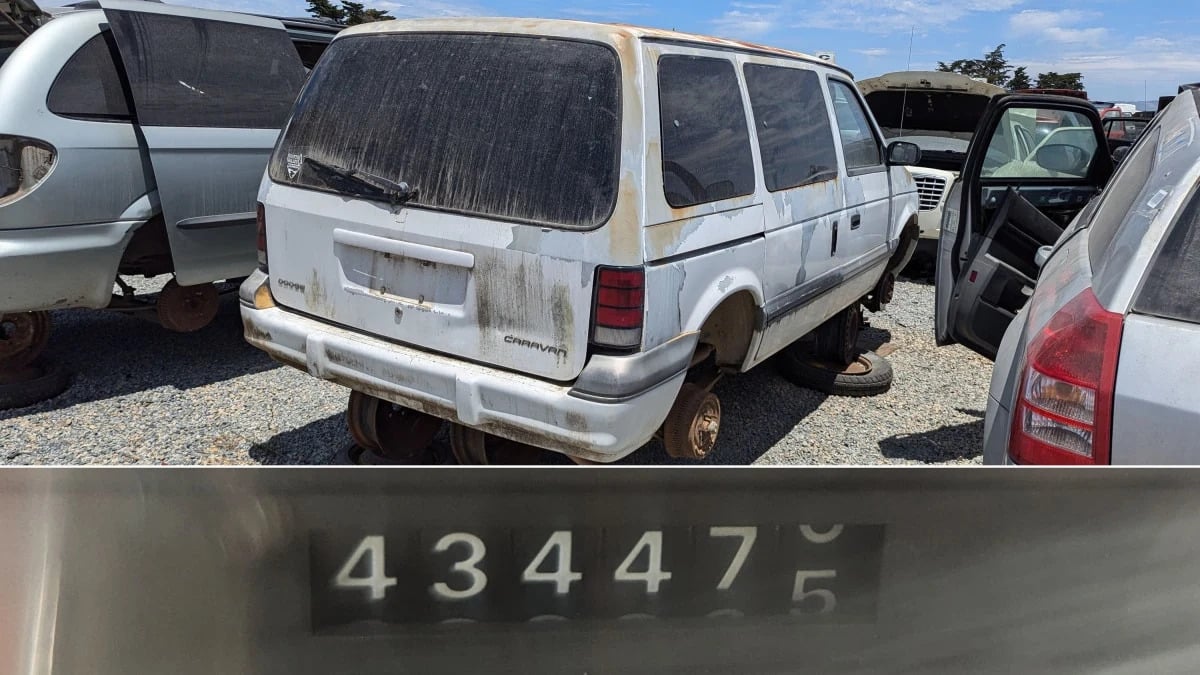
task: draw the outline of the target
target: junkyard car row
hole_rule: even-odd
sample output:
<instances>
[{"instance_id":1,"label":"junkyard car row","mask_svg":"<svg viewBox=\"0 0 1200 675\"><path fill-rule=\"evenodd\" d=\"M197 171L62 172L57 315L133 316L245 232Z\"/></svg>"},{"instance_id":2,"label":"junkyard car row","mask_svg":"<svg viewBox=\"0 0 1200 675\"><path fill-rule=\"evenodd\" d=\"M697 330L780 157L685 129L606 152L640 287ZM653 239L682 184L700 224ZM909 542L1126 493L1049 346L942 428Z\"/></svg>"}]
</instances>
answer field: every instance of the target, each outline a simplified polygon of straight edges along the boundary
<instances>
[{"instance_id":1,"label":"junkyard car row","mask_svg":"<svg viewBox=\"0 0 1200 675\"><path fill-rule=\"evenodd\" d=\"M238 282L245 339L280 362L350 388L347 420L359 460L420 463L438 429L450 423L450 445L460 463L517 463L548 449L582 462L614 462L658 436L672 456L700 459L712 452L722 422L715 381L775 359L796 384L846 396L886 391L893 375L886 359L857 346L863 311L882 311L922 238L937 267L937 341L958 342L998 362L988 405L985 461L1030 463L1187 462L1186 439L1161 432L1155 456L1134 454L1135 420L1155 412L1182 420L1197 413L1142 380L1154 339L1182 345L1193 321L1186 277L1165 273L1190 262L1196 101L1188 91L1155 120L1102 119L1085 99L1018 94L947 73L895 73L856 83L844 69L800 53L674 32L570 21L470 19L381 22L340 31L320 24L117 0L80 4L52 19L20 0L30 22L3 35L16 46L0 65L0 346L0 402L11 408L53 370L38 359L49 329L45 310L81 306L153 313L170 330L192 331L213 318L220 281ZM174 275L154 306L112 290L120 275ZM1112 151L1125 145L1116 176Z\"/></svg>"}]
</instances>

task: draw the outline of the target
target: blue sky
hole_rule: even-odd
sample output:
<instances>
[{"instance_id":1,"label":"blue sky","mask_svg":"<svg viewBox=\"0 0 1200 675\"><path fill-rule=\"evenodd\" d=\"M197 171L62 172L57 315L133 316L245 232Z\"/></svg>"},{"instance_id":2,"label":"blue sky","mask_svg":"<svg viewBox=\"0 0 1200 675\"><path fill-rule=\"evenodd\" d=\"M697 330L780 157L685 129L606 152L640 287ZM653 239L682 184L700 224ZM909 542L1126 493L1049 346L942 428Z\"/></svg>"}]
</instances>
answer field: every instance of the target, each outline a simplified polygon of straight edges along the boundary
<instances>
[{"instance_id":1,"label":"blue sky","mask_svg":"<svg viewBox=\"0 0 1200 675\"><path fill-rule=\"evenodd\" d=\"M398 17L466 15L542 17L624 22L748 40L807 52L834 51L838 62L860 78L908 68L910 33L915 27L911 55L911 69L933 69L939 61L979 57L1000 43L1008 44L1004 52L1013 65L1027 65L1031 76L1047 71L1084 73L1086 88L1093 99L1124 101L1154 100L1161 94L1174 94L1179 83L1200 81L1200 3L1153 0L1061 0L1057 2L1030 0L671 0L650 1L630 0L365 0L368 7L385 8ZM305 0L167 0L175 3L290 15L304 15Z\"/></svg>"}]
</instances>

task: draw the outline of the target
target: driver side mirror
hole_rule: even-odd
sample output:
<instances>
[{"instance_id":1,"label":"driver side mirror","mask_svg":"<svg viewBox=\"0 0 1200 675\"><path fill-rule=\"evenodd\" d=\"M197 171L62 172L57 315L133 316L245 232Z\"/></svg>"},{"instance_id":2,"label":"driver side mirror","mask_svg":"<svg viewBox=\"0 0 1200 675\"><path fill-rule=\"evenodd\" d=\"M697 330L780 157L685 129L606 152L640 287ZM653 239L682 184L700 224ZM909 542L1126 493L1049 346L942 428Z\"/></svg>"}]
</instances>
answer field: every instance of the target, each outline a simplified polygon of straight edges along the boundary
<instances>
[{"instance_id":1,"label":"driver side mirror","mask_svg":"<svg viewBox=\"0 0 1200 675\"><path fill-rule=\"evenodd\" d=\"M1112 156L1114 164L1118 164L1125 159L1131 150L1131 146L1127 145L1123 145L1116 148L1112 151Z\"/></svg>"},{"instance_id":2,"label":"driver side mirror","mask_svg":"<svg viewBox=\"0 0 1200 675\"><path fill-rule=\"evenodd\" d=\"M1045 169L1056 172L1077 176L1082 176L1086 171L1090 157L1087 152L1073 145L1063 144L1049 144L1041 147L1037 150L1035 158L1036 164Z\"/></svg>"},{"instance_id":3,"label":"driver side mirror","mask_svg":"<svg viewBox=\"0 0 1200 675\"><path fill-rule=\"evenodd\" d=\"M888 164L894 166L910 166L918 164L921 158L921 151L919 146L913 143L902 141L896 141L889 144L886 149L887 159Z\"/></svg>"}]
</instances>

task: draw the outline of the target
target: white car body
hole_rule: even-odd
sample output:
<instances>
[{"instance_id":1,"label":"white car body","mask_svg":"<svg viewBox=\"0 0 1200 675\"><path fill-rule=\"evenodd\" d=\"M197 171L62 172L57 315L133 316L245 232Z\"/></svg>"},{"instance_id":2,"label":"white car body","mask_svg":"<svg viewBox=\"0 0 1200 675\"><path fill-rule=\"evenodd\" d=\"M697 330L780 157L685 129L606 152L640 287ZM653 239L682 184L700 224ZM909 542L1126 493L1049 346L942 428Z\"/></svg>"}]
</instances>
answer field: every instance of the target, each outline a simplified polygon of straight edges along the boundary
<instances>
[{"instance_id":1,"label":"white car body","mask_svg":"<svg viewBox=\"0 0 1200 675\"><path fill-rule=\"evenodd\" d=\"M699 351L709 344L723 370L746 371L874 292L909 259L916 244L917 191L905 167L886 163L883 138L845 71L812 57L729 41L648 29L554 20L435 20L378 22L341 33L313 72L260 189L269 271L256 273L241 288L246 340L278 359L326 380L475 429L589 460L611 462L647 443L663 423ZM344 59L412 59L436 47L437 38L453 43L459 54L488 49L489 40L503 40L505 59L546 50L588 50L569 70L537 81L555 96L553 81L607 71L607 53L616 57L614 173L592 192L613 195L582 227L431 206L443 185L400 172L387 180L416 180L417 196L405 206L341 194L302 182L318 156L332 164L340 147L337 111L323 108L356 95L319 90L348 86L334 71ZM735 73L744 123L728 127L734 144L744 130L754 171L753 188L744 194L713 198L709 193L738 188L704 181L705 202L674 207L664 181L664 154L673 137L701 126L684 111L660 126L660 59L676 68ZM823 107L810 118L829 126L838 164L807 184L772 192L765 186L758 123L748 96L745 72L771 66L770 76L811 78ZM515 142L514 122L497 128L484 140L456 135L443 152L464 166L436 168L436 178L482 186L489 163L511 162L510 171L536 173L489 209L502 210L538 191L541 179L574 186L571 172L590 171L606 177L607 161L543 174L521 162L489 155L480 146ZM638 333L597 324L600 269L644 275ZM396 92L435 91L441 96L466 78L464 94L496 106L482 78L456 74L435 86L427 67L396 74ZM879 165L847 171L843 143L854 141L843 122L856 104L869 131L854 151L879 152ZM576 134L545 151L549 162L579 142ZM569 122L553 117L537 123L552 138ZM610 94L591 82L587 100L606 106ZM484 58L492 78L504 78L498 58ZM593 124L587 142L604 146L605 133ZM615 333L631 340L624 349L612 348ZM443 162L423 153L408 163ZM419 105L389 101L385 92L380 106ZM702 86L684 92L704 101ZM415 143L444 141L421 135ZM308 98L327 101L305 109Z\"/></svg>"}]
</instances>

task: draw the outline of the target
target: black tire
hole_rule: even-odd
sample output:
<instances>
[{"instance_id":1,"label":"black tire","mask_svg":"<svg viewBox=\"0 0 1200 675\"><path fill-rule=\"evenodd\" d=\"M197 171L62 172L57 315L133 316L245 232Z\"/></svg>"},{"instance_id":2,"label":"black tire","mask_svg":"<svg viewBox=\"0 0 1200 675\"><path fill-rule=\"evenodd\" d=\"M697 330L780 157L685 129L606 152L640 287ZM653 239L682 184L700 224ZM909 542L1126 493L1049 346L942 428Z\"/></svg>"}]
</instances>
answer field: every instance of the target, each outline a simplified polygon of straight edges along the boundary
<instances>
[{"instance_id":1,"label":"black tire","mask_svg":"<svg viewBox=\"0 0 1200 675\"><path fill-rule=\"evenodd\" d=\"M28 373L28 377L21 377L22 373L18 372L0 379L0 410L6 410L26 407L52 398L62 393L70 384L70 374L58 364L42 360L22 369Z\"/></svg>"},{"instance_id":2,"label":"black tire","mask_svg":"<svg viewBox=\"0 0 1200 675\"><path fill-rule=\"evenodd\" d=\"M361 446L353 442L346 444L338 450L331 462L332 465L353 466L405 466L424 463L428 464L433 462L424 462L397 460L384 456L373 450Z\"/></svg>"},{"instance_id":3,"label":"black tire","mask_svg":"<svg viewBox=\"0 0 1200 675\"><path fill-rule=\"evenodd\" d=\"M783 351L779 363L780 370L787 379L796 385L837 396L858 397L874 396L885 393L890 389L893 379L893 369L886 359L871 351L862 351L855 363L862 365L869 365L869 369L862 373L846 372L835 364L819 361L800 345L793 345Z\"/></svg>"}]
</instances>

